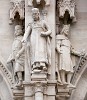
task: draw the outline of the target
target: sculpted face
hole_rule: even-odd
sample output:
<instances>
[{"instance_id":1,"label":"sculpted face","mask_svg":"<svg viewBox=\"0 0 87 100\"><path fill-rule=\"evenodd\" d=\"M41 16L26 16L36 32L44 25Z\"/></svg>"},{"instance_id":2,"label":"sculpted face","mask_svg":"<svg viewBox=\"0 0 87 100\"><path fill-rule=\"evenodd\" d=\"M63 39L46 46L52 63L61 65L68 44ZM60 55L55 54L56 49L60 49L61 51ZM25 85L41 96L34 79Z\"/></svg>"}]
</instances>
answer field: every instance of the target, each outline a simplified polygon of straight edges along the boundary
<instances>
[{"instance_id":1,"label":"sculpted face","mask_svg":"<svg viewBox=\"0 0 87 100\"><path fill-rule=\"evenodd\" d=\"M69 33L69 31L70 25L64 25L62 32L62 34L68 35Z\"/></svg>"},{"instance_id":2,"label":"sculpted face","mask_svg":"<svg viewBox=\"0 0 87 100\"><path fill-rule=\"evenodd\" d=\"M22 27L20 25L16 25L15 28L15 33L13 34L17 35L15 36L22 35Z\"/></svg>"},{"instance_id":3,"label":"sculpted face","mask_svg":"<svg viewBox=\"0 0 87 100\"><path fill-rule=\"evenodd\" d=\"M69 29L67 28L65 28L64 32L67 36L69 32Z\"/></svg>"},{"instance_id":4,"label":"sculpted face","mask_svg":"<svg viewBox=\"0 0 87 100\"><path fill-rule=\"evenodd\" d=\"M39 14L37 13L33 13L32 16L35 22L36 21L39 19Z\"/></svg>"},{"instance_id":5,"label":"sculpted face","mask_svg":"<svg viewBox=\"0 0 87 100\"><path fill-rule=\"evenodd\" d=\"M32 16L34 21L40 20L39 19L39 9L37 8L33 8L32 11Z\"/></svg>"}]
</instances>

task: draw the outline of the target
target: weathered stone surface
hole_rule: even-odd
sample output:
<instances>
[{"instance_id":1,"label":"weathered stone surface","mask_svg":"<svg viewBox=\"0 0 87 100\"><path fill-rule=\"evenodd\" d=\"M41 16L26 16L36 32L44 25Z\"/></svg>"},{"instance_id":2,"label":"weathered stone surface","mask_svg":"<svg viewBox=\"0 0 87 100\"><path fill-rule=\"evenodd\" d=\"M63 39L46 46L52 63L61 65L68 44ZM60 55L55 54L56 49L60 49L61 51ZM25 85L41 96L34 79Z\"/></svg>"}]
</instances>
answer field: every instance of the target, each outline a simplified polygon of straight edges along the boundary
<instances>
[{"instance_id":1,"label":"weathered stone surface","mask_svg":"<svg viewBox=\"0 0 87 100\"><path fill-rule=\"evenodd\" d=\"M87 0L0 0L0 99L3 100L87 100ZM15 77L13 69L14 69L14 65L11 64L13 63L7 64L7 60L12 50L12 44L15 40L14 33L16 24L17 25L21 25L22 27L23 33L27 33L25 32L30 23L35 28L35 32L33 32L38 34L42 33L43 34L47 32L52 34L48 35L51 37L51 41L47 44L51 43L51 48L46 46L47 42L47 34L45 34L44 41L45 42L43 42L41 37L35 37L31 43L35 43L36 44L31 46L34 47L38 44L37 48L35 51L37 55L32 56L34 57L33 58L37 57L37 58L41 56L42 54L46 58L43 62L41 57L38 61L34 61L32 65L31 63L31 59L30 55L34 54L28 51L31 49L29 42L29 40L24 46L25 54L24 52L25 57L20 60L24 59L23 64L23 68L22 79L23 77L22 83L22 87L17 87L13 88L14 83L14 79L18 83L17 77ZM67 59L62 59L64 55L60 57L57 51L56 52L57 39L61 39L61 43L60 48L64 47L65 46L68 50L68 51L64 48L63 53L64 54L69 51L69 56L64 57ZM34 14L32 19L32 8L35 8L34 7L39 9L40 19L38 22L31 23L33 20L34 16ZM65 37L67 37L67 39L63 37L61 37L57 38L58 34L60 37L60 34L64 35L61 31L62 31L63 27L63 25L67 26L70 25L70 30L69 35L65 34ZM64 66L62 66L63 71L64 70L65 75L60 75L60 71L59 66L60 59L58 58L61 58L61 66L62 64L67 66L63 69ZM64 84L61 81L61 77L64 78L65 82L68 82L67 75L69 79L70 86L72 84L75 86L72 88L68 87L68 83ZM18 59L14 58L14 64L18 63L22 64L22 61L19 60L21 54L17 55ZM72 69L73 70L66 71L68 66L69 69L69 63L71 60L73 64ZM49 60L49 55L48 50L51 54L50 62L50 67L48 66L49 62L45 60ZM67 40L68 40L69 46L64 44L66 41L62 44L63 40ZM68 73L68 72L73 74L72 78L68 76ZM22 66L20 69L19 65L15 65L19 68L18 73L20 73ZM37 44L35 40L39 40L41 39L42 40L38 43ZM10 22L13 22L11 26L9 23L9 19L11 19ZM31 28L31 32L27 31L31 34L32 34L33 28ZM41 24L44 22L41 20L45 20L45 24ZM50 25L50 29L46 26L46 25ZM43 49L45 50L44 54L42 53ZM43 28L47 29L42 32ZM20 42L23 43L23 41L21 38ZM17 49L17 45L15 45L16 50ZM37 54L37 51L42 51L40 52ZM28 40L32 37L29 38L28 36ZM71 49L72 47L72 51L71 53ZM32 51L34 50L33 48Z\"/></svg>"}]
</instances>

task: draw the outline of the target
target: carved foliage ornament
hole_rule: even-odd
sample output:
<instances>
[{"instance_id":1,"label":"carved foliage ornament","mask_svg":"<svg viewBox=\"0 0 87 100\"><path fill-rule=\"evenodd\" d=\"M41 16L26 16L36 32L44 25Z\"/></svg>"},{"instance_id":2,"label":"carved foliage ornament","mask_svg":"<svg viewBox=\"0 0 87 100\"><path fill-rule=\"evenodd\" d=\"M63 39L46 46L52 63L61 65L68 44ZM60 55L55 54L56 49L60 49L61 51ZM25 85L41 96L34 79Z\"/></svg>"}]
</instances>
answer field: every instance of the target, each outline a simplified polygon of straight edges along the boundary
<instances>
[{"instance_id":1,"label":"carved foliage ornament","mask_svg":"<svg viewBox=\"0 0 87 100\"><path fill-rule=\"evenodd\" d=\"M24 19L24 0L11 0L10 3L11 3L10 14L10 20L13 21L16 14L17 13L19 13L20 17L20 19Z\"/></svg>"},{"instance_id":2,"label":"carved foliage ornament","mask_svg":"<svg viewBox=\"0 0 87 100\"><path fill-rule=\"evenodd\" d=\"M59 9L59 15L60 17L64 17L65 11L68 11L70 15L70 18L74 18L75 16L75 2L72 0L62 0L64 1L60 0L58 3Z\"/></svg>"},{"instance_id":3,"label":"carved foliage ornament","mask_svg":"<svg viewBox=\"0 0 87 100\"><path fill-rule=\"evenodd\" d=\"M36 1L37 4L41 4L42 1L45 1L46 4L44 5L49 6L50 4L50 0L32 0L28 0L28 4L29 6L33 6L33 2Z\"/></svg>"}]
</instances>

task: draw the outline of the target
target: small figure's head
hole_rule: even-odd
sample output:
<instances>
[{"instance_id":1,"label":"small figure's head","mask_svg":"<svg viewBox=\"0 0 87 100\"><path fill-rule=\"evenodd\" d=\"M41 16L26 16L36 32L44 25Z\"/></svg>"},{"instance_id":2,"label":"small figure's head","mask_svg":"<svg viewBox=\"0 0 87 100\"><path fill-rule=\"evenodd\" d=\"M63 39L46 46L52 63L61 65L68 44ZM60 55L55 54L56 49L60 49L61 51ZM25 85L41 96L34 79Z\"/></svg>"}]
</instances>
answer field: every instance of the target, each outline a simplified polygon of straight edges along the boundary
<instances>
[{"instance_id":1,"label":"small figure's head","mask_svg":"<svg viewBox=\"0 0 87 100\"><path fill-rule=\"evenodd\" d=\"M33 8L32 11L32 16L34 21L36 21L40 19L40 13L38 8Z\"/></svg>"},{"instance_id":2,"label":"small figure's head","mask_svg":"<svg viewBox=\"0 0 87 100\"><path fill-rule=\"evenodd\" d=\"M66 35L67 37L69 33L69 31L70 25L64 25L62 30L61 33L62 34Z\"/></svg>"},{"instance_id":3,"label":"small figure's head","mask_svg":"<svg viewBox=\"0 0 87 100\"><path fill-rule=\"evenodd\" d=\"M23 35L23 33L21 25L16 25L15 28L15 34L14 32L15 36Z\"/></svg>"}]
</instances>

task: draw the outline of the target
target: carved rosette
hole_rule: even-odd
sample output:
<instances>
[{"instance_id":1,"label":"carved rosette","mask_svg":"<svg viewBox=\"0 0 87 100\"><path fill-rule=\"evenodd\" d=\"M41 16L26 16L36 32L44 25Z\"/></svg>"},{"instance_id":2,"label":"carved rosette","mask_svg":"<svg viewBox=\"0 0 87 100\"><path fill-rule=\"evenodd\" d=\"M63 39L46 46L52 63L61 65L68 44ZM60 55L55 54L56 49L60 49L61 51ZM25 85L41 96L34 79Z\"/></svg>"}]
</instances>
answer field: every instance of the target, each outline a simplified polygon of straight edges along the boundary
<instances>
[{"instance_id":1,"label":"carved rosette","mask_svg":"<svg viewBox=\"0 0 87 100\"><path fill-rule=\"evenodd\" d=\"M16 13L19 13L21 21L22 20L24 19L24 0L11 0L10 3L11 3L10 14L10 25L14 20L14 16L15 18Z\"/></svg>"},{"instance_id":2,"label":"carved rosette","mask_svg":"<svg viewBox=\"0 0 87 100\"><path fill-rule=\"evenodd\" d=\"M74 18L75 16L75 2L70 0L62 0L64 1L60 1L58 4L59 8L59 17L63 18L66 10L67 11L68 11L70 15L70 18Z\"/></svg>"}]
</instances>

